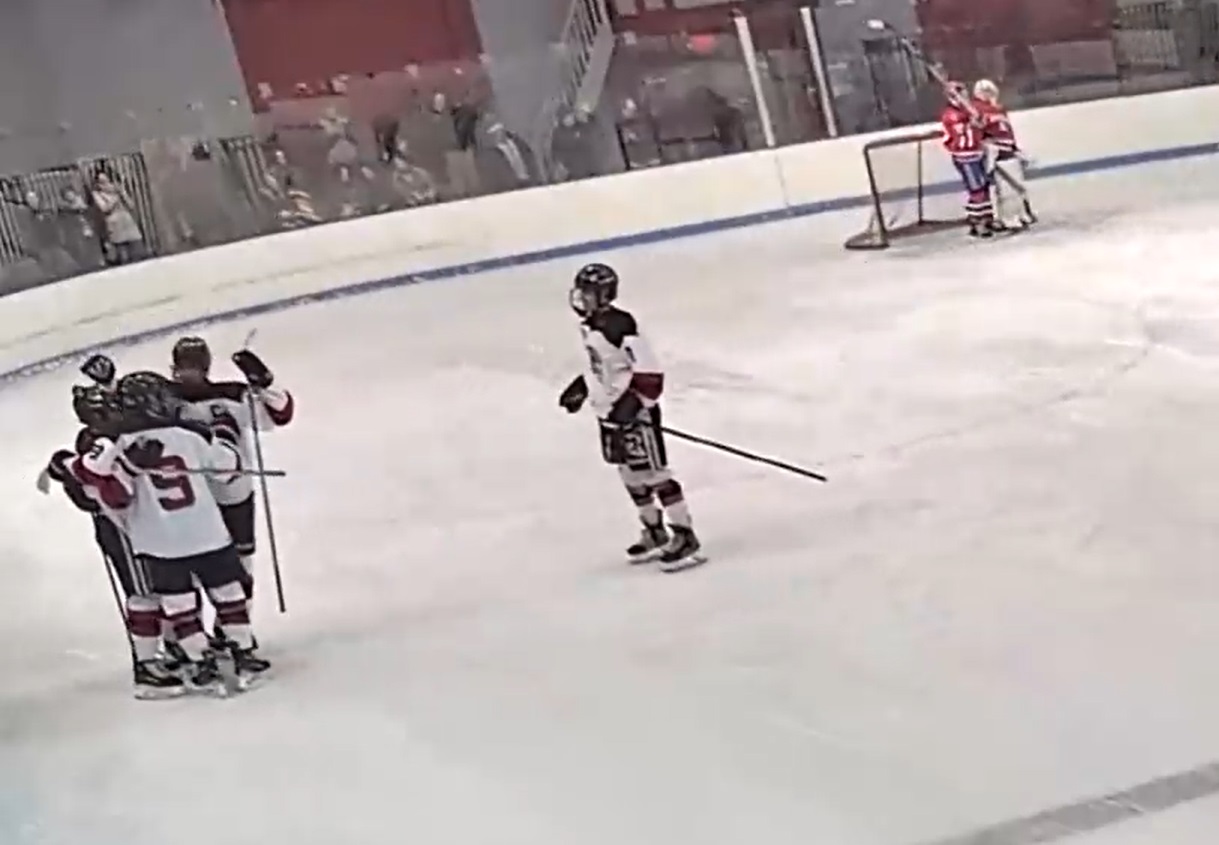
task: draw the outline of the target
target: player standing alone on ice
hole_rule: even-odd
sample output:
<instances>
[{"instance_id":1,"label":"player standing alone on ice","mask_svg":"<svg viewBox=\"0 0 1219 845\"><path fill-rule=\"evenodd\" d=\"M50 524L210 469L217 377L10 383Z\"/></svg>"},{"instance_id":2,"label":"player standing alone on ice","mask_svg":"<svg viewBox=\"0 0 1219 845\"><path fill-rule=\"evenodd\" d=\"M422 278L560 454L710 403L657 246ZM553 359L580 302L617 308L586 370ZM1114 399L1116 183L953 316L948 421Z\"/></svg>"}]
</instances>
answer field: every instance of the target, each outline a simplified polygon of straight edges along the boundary
<instances>
[{"instance_id":1,"label":"player standing alone on ice","mask_svg":"<svg viewBox=\"0 0 1219 845\"><path fill-rule=\"evenodd\" d=\"M1024 156L1018 148L1016 136L1006 108L1001 105L999 87L990 79L980 79L974 85L974 108L982 120L983 137L991 152L990 170L994 176L994 185L998 220L1002 226L1011 229L1022 229L1036 222L1027 194Z\"/></svg>"},{"instance_id":2,"label":"player standing alone on ice","mask_svg":"<svg viewBox=\"0 0 1219 845\"><path fill-rule=\"evenodd\" d=\"M637 509L643 528L641 539L626 550L633 564L659 559L662 571L676 572L704 562L681 486L668 467L659 403L663 387L664 373L630 313L614 306L618 289L618 276L610 266L594 262L579 270L570 294L570 305L581 319L580 328L588 360L588 376L578 375L561 393L558 404L570 413L577 413L588 400L598 417L603 458L607 463L617 466L622 480Z\"/></svg>"},{"instance_id":3,"label":"player standing alone on ice","mask_svg":"<svg viewBox=\"0 0 1219 845\"><path fill-rule=\"evenodd\" d=\"M991 175L988 171L986 146L984 140L982 119L971 106L967 92L960 82L950 82L947 86L948 103L941 115L944 145L962 179L966 193L965 208L970 237L991 238L999 228L996 223L991 193Z\"/></svg>"}]
</instances>

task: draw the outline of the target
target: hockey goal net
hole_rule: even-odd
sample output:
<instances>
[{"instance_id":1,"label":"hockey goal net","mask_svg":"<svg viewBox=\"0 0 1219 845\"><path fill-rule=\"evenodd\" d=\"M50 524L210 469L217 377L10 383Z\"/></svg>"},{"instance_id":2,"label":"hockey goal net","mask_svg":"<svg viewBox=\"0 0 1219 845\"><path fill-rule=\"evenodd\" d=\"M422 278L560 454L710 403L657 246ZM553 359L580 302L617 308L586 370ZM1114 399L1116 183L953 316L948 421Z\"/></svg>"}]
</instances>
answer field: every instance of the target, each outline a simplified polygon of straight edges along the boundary
<instances>
[{"instance_id":1,"label":"hockey goal net","mask_svg":"<svg viewBox=\"0 0 1219 845\"><path fill-rule=\"evenodd\" d=\"M936 130L872 141L864 146L863 155L870 192L870 218L866 229L846 241L845 248L853 250L885 249L896 239L959 227L965 225L960 182L941 143L941 133Z\"/></svg>"}]
</instances>

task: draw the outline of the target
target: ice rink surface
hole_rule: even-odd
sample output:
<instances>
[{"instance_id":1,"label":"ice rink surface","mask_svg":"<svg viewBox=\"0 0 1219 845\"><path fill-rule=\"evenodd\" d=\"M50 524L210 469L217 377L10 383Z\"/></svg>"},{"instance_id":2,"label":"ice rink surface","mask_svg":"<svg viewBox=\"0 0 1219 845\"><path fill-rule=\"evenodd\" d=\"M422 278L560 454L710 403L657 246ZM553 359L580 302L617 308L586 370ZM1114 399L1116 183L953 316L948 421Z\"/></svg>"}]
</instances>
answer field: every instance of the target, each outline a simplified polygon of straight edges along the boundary
<instances>
[{"instance_id":1,"label":"ice rink surface","mask_svg":"<svg viewBox=\"0 0 1219 845\"><path fill-rule=\"evenodd\" d=\"M850 255L810 243L808 219L608 255L623 275L622 304L636 311L668 366L668 424L824 470L826 487L681 443L670 448L712 563L676 576L624 565L620 550L638 531L628 499L599 457L593 420L560 413L555 398L582 360L578 333L565 296L577 259L402 289L257 318L258 348L300 403L297 422L266 440L267 461L290 474L272 487L290 614L275 614L264 548L256 623L278 676L261 689L230 701L136 702L130 698L124 640L86 522L62 497L40 497L32 484L45 458L75 432L67 396L74 366L17 384L1 392L0 841L6 845L623 845L901 845L1035 842L1036 824L1013 821L1212 764L1219 756L1219 277L1213 257L1216 206L1198 205L1049 224L1042 232L980 246L946 235L884 254ZM1127 820L1068 838L1078 845L1214 845L1219 803L1204 783L1200 798L1161 813L1150 786ZM116 352L121 369L166 365L170 339ZM223 359L254 324L235 322L205 332Z\"/></svg>"}]
</instances>

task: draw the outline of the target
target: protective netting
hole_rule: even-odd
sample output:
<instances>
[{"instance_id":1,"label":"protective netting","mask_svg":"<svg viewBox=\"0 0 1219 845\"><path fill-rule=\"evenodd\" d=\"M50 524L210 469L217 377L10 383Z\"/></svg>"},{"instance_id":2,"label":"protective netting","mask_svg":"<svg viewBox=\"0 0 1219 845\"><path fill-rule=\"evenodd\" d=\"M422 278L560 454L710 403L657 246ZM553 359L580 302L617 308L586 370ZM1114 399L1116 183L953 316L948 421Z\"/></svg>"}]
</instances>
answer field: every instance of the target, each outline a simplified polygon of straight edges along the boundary
<instances>
[{"instance_id":1,"label":"protective netting","mask_svg":"<svg viewBox=\"0 0 1219 845\"><path fill-rule=\"evenodd\" d=\"M845 248L859 250L887 248L894 239L957 227L965 224L960 181L947 154L940 145L940 132L924 132L871 142L864 147L864 160L870 187L872 203L867 229L846 241Z\"/></svg>"}]
</instances>

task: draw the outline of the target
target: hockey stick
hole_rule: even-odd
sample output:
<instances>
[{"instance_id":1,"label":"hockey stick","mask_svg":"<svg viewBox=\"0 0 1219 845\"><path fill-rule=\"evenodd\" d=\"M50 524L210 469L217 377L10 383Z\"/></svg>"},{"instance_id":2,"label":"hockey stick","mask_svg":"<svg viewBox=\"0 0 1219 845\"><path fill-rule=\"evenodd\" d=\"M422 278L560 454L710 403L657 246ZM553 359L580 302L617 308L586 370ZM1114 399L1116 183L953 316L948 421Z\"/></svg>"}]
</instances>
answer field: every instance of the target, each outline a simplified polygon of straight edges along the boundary
<instances>
[{"instance_id":1,"label":"hockey stick","mask_svg":"<svg viewBox=\"0 0 1219 845\"><path fill-rule=\"evenodd\" d=\"M256 407L252 389L247 388L246 397L252 420L252 437L255 449L255 457L263 502L263 507L277 597L278 607L281 614L286 613L286 606L275 532L270 503L268 486L266 480L268 473L265 469Z\"/></svg>"},{"instance_id":2,"label":"hockey stick","mask_svg":"<svg viewBox=\"0 0 1219 845\"><path fill-rule=\"evenodd\" d=\"M779 460L763 456L720 442L708 439L675 429L662 426L661 431L675 438L721 451L731 455L786 471L807 478L824 483L828 482L828 478L820 473Z\"/></svg>"},{"instance_id":3,"label":"hockey stick","mask_svg":"<svg viewBox=\"0 0 1219 845\"><path fill-rule=\"evenodd\" d=\"M121 594L115 565L103 551L103 563L120 618L128 644L134 670L138 664L135 643L128 618L125 602ZM125 536L120 533L125 553L131 558L132 550ZM94 519L106 517L94 517Z\"/></svg>"},{"instance_id":4,"label":"hockey stick","mask_svg":"<svg viewBox=\"0 0 1219 845\"><path fill-rule=\"evenodd\" d=\"M273 573L276 589L278 607L281 614L286 613L286 605L277 545L266 478L268 474L265 468L258 422L258 413L252 388L247 387L246 399L251 418L251 431L255 452L255 459L259 477ZM256 327L248 333L242 348L247 350L257 333Z\"/></svg>"},{"instance_id":5,"label":"hockey stick","mask_svg":"<svg viewBox=\"0 0 1219 845\"><path fill-rule=\"evenodd\" d=\"M932 61L913 40L897 31L892 25L881 19L869 19L865 25L872 30L884 32L892 36L911 59L923 67L926 71L942 88L950 101L966 110L972 119L980 121L980 116L972 103L965 99L960 98L953 92L946 74L940 65ZM1027 189L1004 170L990 167L990 175L998 174L1021 198L1030 217L1035 217L1030 206Z\"/></svg>"},{"instance_id":6,"label":"hockey stick","mask_svg":"<svg viewBox=\"0 0 1219 845\"><path fill-rule=\"evenodd\" d=\"M280 470L262 470L252 469L222 470L206 468L187 467L182 469L175 469L171 471L143 470L144 474L155 475L159 477L171 477L177 475L219 475L242 476L266 478L271 477L286 477L286 471ZM45 467L39 474L36 480L36 489L41 493L47 496L50 492L51 478L49 471Z\"/></svg>"}]
</instances>

